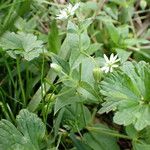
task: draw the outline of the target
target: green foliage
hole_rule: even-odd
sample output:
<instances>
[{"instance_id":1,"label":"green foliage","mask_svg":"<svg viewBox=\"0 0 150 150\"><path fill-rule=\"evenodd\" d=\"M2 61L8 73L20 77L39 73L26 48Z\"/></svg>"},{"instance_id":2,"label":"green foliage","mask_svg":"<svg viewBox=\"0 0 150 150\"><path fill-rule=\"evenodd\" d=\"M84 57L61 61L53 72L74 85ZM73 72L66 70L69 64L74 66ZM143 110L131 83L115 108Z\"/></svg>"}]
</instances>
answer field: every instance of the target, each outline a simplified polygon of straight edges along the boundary
<instances>
[{"instance_id":1,"label":"green foliage","mask_svg":"<svg viewBox=\"0 0 150 150\"><path fill-rule=\"evenodd\" d=\"M43 48L43 42L39 40L37 40L37 37L32 34L28 34L21 32L17 33L17 34L13 32L7 32L1 37L0 41L0 45L12 58L16 58L18 54L19 55L20 55L25 59L29 61L35 58L36 57L38 57L40 53L44 53L46 51Z\"/></svg>"},{"instance_id":2,"label":"green foliage","mask_svg":"<svg viewBox=\"0 0 150 150\"><path fill-rule=\"evenodd\" d=\"M150 94L150 44L149 13L150 9L149 0L108 0L110 1L102 0L98 1L88 0L70 0L72 1L58 0L53 1L45 0L1 0L0 3L0 103L0 150L87 150L127 150L150 150Z\"/></svg>"},{"instance_id":3,"label":"green foliage","mask_svg":"<svg viewBox=\"0 0 150 150\"><path fill-rule=\"evenodd\" d=\"M115 150L119 150L119 148L117 144L116 143L117 139L114 137L113 136L113 132L115 135L115 132L114 131L109 129L107 126L103 125L99 124L101 125L96 125L93 127L89 127L89 130L92 130L88 133L85 133L84 136L84 140L88 142L88 146L89 144L91 148L95 150L99 149L100 150L111 150L111 149ZM107 134L108 131L111 134L109 135L107 135ZM112 136L109 136L111 135L112 132ZM95 131L96 130L98 131Z\"/></svg>"},{"instance_id":4,"label":"green foliage","mask_svg":"<svg viewBox=\"0 0 150 150\"><path fill-rule=\"evenodd\" d=\"M49 33L48 42L48 46L50 51L55 53L59 53L58 52L60 48L60 42L59 33L56 22L54 20L51 24L51 32Z\"/></svg>"},{"instance_id":5,"label":"green foliage","mask_svg":"<svg viewBox=\"0 0 150 150\"><path fill-rule=\"evenodd\" d=\"M134 64L130 62L127 62L123 64L122 69L123 73L116 72L109 77L106 78L102 83L102 88L101 93L106 96L106 102L102 103L103 107L99 112L101 113L108 112L112 110L114 111L117 110L114 117L114 122L121 125L121 124L126 126L132 124L134 125L137 130L141 130L149 125L150 125L150 121L149 116L150 112L149 101L149 88L150 84L149 79L150 75L149 68L150 70L150 65L145 63L146 62L139 62L138 64Z\"/></svg>"},{"instance_id":6,"label":"green foliage","mask_svg":"<svg viewBox=\"0 0 150 150\"><path fill-rule=\"evenodd\" d=\"M28 110L22 109L16 119L17 128L10 122L4 119L0 121L0 129L1 133L0 138L0 145L1 145L0 149L10 150L14 149L19 150L30 150L28 149L38 150L40 149L40 145L45 135L45 127L41 120L35 114L31 113Z\"/></svg>"}]
</instances>

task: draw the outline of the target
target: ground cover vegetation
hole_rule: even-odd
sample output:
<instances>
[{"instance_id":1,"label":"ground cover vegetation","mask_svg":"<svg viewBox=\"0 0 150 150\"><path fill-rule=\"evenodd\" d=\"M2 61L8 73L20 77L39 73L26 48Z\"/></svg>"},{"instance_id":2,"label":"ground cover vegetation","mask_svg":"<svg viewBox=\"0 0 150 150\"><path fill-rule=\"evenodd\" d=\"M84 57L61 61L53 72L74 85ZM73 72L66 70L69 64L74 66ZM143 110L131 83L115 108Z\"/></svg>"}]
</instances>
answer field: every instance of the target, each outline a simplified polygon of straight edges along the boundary
<instances>
[{"instance_id":1,"label":"ground cover vegetation","mask_svg":"<svg viewBox=\"0 0 150 150\"><path fill-rule=\"evenodd\" d=\"M67 0L1 0L0 3L0 120L0 150L150 150L150 49L150 0Z\"/></svg>"}]
</instances>

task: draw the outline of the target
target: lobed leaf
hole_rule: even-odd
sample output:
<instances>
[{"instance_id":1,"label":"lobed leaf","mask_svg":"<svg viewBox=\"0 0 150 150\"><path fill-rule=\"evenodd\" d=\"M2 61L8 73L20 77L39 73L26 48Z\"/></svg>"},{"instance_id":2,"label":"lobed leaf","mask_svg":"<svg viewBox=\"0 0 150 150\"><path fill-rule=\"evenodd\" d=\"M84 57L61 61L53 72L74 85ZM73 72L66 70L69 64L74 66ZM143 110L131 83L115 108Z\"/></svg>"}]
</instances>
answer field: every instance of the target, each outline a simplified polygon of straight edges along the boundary
<instances>
[{"instance_id":1,"label":"lobed leaf","mask_svg":"<svg viewBox=\"0 0 150 150\"><path fill-rule=\"evenodd\" d=\"M10 122L4 119L0 121L0 150L30 150L28 149L36 150L40 150L40 144L42 141L45 134L45 127L41 120L34 114L25 109L22 109L16 119L18 129Z\"/></svg>"},{"instance_id":2,"label":"lobed leaf","mask_svg":"<svg viewBox=\"0 0 150 150\"><path fill-rule=\"evenodd\" d=\"M126 126L131 124L135 125L134 126L137 130L141 130L150 125L150 102L150 94L149 96L150 90L150 65L144 62L140 62L136 64L130 62L126 62L122 67L122 72L115 72L111 75L106 78L102 83L102 88L101 93L105 96L106 96L105 100L107 100L101 105L104 106L100 109L99 113L102 113L116 110L116 112L114 116L114 122L120 125L122 125Z\"/></svg>"}]
</instances>

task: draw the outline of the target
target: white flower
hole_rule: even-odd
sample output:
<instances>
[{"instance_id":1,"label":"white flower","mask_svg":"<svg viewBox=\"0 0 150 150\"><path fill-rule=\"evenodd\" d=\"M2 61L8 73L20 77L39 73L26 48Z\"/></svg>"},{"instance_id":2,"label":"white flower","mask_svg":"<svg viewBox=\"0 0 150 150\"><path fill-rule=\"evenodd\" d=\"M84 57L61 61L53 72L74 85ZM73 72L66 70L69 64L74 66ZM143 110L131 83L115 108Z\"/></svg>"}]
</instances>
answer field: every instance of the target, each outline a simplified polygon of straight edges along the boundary
<instances>
[{"instance_id":1,"label":"white flower","mask_svg":"<svg viewBox=\"0 0 150 150\"><path fill-rule=\"evenodd\" d=\"M119 56L116 55L114 56L113 52L110 57L110 59L108 59L108 57L104 54L105 63L104 67L103 67L100 69L106 73L111 72L113 72L113 68L116 68L120 65L115 64L121 60L116 58Z\"/></svg>"},{"instance_id":2,"label":"white flower","mask_svg":"<svg viewBox=\"0 0 150 150\"><path fill-rule=\"evenodd\" d=\"M64 10L60 10L60 14L58 15L57 15L56 19L61 19L59 20L67 19L69 17L66 11Z\"/></svg>"},{"instance_id":3,"label":"white flower","mask_svg":"<svg viewBox=\"0 0 150 150\"><path fill-rule=\"evenodd\" d=\"M68 18L69 17L74 15L76 10L77 10L80 4L81 3L78 3L73 6L70 4L68 4L68 6L62 10L59 11L61 12L57 15L56 19L64 20Z\"/></svg>"}]
</instances>

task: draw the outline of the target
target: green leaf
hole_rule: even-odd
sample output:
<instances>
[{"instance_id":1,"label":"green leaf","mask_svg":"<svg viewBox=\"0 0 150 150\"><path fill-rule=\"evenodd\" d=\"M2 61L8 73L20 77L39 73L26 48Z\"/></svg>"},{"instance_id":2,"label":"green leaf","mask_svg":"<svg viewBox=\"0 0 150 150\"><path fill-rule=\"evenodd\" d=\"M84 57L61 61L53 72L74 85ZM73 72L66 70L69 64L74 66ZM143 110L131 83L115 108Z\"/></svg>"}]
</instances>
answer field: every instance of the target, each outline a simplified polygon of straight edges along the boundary
<instances>
[{"instance_id":1,"label":"green leaf","mask_svg":"<svg viewBox=\"0 0 150 150\"><path fill-rule=\"evenodd\" d=\"M80 23L80 30L82 31L86 31L90 25L93 21L93 19L92 18L88 18L86 19L81 22Z\"/></svg>"},{"instance_id":2,"label":"green leaf","mask_svg":"<svg viewBox=\"0 0 150 150\"><path fill-rule=\"evenodd\" d=\"M101 49L102 45L101 43L93 43L95 44L91 44L88 48L88 50L87 48L85 52L89 55L91 55L100 49Z\"/></svg>"},{"instance_id":3,"label":"green leaf","mask_svg":"<svg viewBox=\"0 0 150 150\"><path fill-rule=\"evenodd\" d=\"M17 21L15 23L15 27L20 31L30 32L33 31L36 26L36 19L34 18L32 18L29 20L28 21L23 19L24 18L18 17Z\"/></svg>"},{"instance_id":4,"label":"green leaf","mask_svg":"<svg viewBox=\"0 0 150 150\"><path fill-rule=\"evenodd\" d=\"M69 135L71 136L70 137L72 140L77 149L78 150L94 150L91 148L86 144L78 139L77 138L73 133Z\"/></svg>"},{"instance_id":5,"label":"green leaf","mask_svg":"<svg viewBox=\"0 0 150 150\"><path fill-rule=\"evenodd\" d=\"M97 62L97 60L93 58L93 60L90 56L90 58L87 58L82 61L82 68L81 73L82 77L81 75L81 80L86 82L92 85L96 82L95 81L93 77L93 71L92 73L93 69L99 64L98 60L99 62L99 57Z\"/></svg>"},{"instance_id":6,"label":"green leaf","mask_svg":"<svg viewBox=\"0 0 150 150\"><path fill-rule=\"evenodd\" d=\"M61 55L61 58L66 60L71 51L74 46L75 48L78 43L77 41L78 37L76 34L67 33L67 36L64 41L62 45L61 46L60 50L58 54L59 58ZM45 83L43 83L38 89L32 98L29 104L28 105L28 109L33 112L34 111L35 111L37 107L38 107L40 103L43 98L42 93L41 95L41 91L42 87L46 87L43 89L47 89L45 91L47 92L50 88L51 86L49 84ZM47 74L46 78L52 82L50 83L54 82L57 76L56 73L55 73L50 69ZM67 28L69 29L74 28L72 29L76 28L75 26L70 23L69 22Z\"/></svg>"},{"instance_id":7,"label":"green leaf","mask_svg":"<svg viewBox=\"0 0 150 150\"><path fill-rule=\"evenodd\" d=\"M107 101L102 104L104 106L100 109L99 113L101 113L117 110L114 117L114 122L121 125L125 125L125 126L133 124L134 126L137 130L141 130L150 125L150 108L149 104L150 100L150 94L149 96L150 90L150 79L149 81L150 75L150 65L144 62L140 62L136 64L137 63L126 62L125 64L124 62L122 69L122 73L119 73L115 72L106 78L102 83L102 88L101 93L106 97L105 101L106 100Z\"/></svg>"},{"instance_id":8,"label":"green leaf","mask_svg":"<svg viewBox=\"0 0 150 150\"><path fill-rule=\"evenodd\" d=\"M18 32L17 34L13 32L6 32L0 39L0 46L11 56L17 57L18 54L22 56L25 59L29 61L39 56L41 54L39 53L43 53L46 51L43 48L43 42L39 40L37 40L37 37L32 34L27 34L22 32Z\"/></svg>"},{"instance_id":9,"label":"green leaf","mask_svg":"<svg viewBox=\"0 0 150 150\"><path fill-rule=\"evenodd\" d=\"M80 62L81 64L85 58L88 58L86 56L82 54L79 50L73 50L71 53L70 60L69 58L69 63L71 67L71 69L73 69L79 66Z\"/></svg>"},{"instance_id":10,"label":"green leaf","mask_svg":"<svg viewBox=\"0 0 150 150\"><path fill-rule=\"evenodd\" d=\"M101 124L97 125L96 125L92 127L89 127L89 133L85 133L83 137L84 137L84 139L93 150L119 150L119 146L117 144L117 138L109 135L109 134L107 136L107 132L108 133L112 134L113 136L113 132L115 135L115 132L107 127L108 126L105 126Z\"/></svg>"},{"instance_id":11,"label":"green leaf","mask_svg":"<svg viewBox=\"0 0 150 150\"><path fill-rule=\"evenodd\" d=\"M89 84L87 82L81 81L79 84L79 88L78 86L77 90L82 96L83 97L86 99L87 99L87 104L89 102L97 102L101 100L101 99L96 90ZM89 100L90 98L90 101Z\"/></svg>"},{"instance_id":12,"label":"green leaf","mask_svg":"<svg viewBox=\"0 0 150 150\"><path fill-rule=\"evenodd\" d=\"M139 39L133 38L131 39L125 39L125 41L124 41L126 45L131 46L133 46L137 44L149 44L150 42L149 40L143 39Z\"/></svg>"},{"instance_id":13,"label":"green leaf","mask_svg":"<svg viewBox=\"0 0 150 150\"><path fill-rule=\"evenodd\" d=\"M42 141L45 134L45 127L41 120L34 114L25 109L22 109L16 119L17 124L17 128L10 122L6 120L1 120L0 123L0 144L2 149L7 150L14 150L12 149L19 150L26 150L31 149L36 150L40 150L40 144Z\"/></svg>"},{"instance_id":14,"label":"green leaf","mask_svg":"<svg viewBox=\"0 0 150 150\"><path fill-rule=\"evenodd\" d=\"M13 148L18 147L22 148L21 147L21 145L19 145L23 143L22 139L22 135L16 128L13 124L6 120L1 120L0 123L0 149L3 150L11 150Z\"/></svg>"},{"instance_id":15,"label":"green leaf","mask_svg":"<svg viewBox=\"0 0 150 150\"><path fill-rule=\"evenodd\" d=\"M133 141L133 149L136 150L141 150L141 149L145 150L149 150L150 148L150 144L141 143L143 144L135 143Z\"/></svg>"},{"instance_id":16,"label":"green leaf","mask_svg":"<svg viewBox=\"0 0 150 150\"><path fill-rule=\"evenodd\" d=\"M133 139L132 142L133 150L138 150L142 149L147 150L150 148L150 135L149 137L150 130L149 130L150 128L148 127L141 131L140 132L136 131L134 127L132 126L127 126L126 129L128 135Z\"/></svg>"},{"instance_id":17,"label":"green leaf","mask_svg":"<svg viewBox=\"0 0 150 150\"><path fill-rule=\"evenodd\" d=\"M129 26L127 25L123 25L121 26L120 26L117 28L119 33L123 39L125 39L129 37Z\"/></svg>"},{"instance_id":18,"label":"green leaf","mask_svg":"<svg viewBox=\"0 0 150 150\"><path fill-rule=\"evenodd\" d=\"M68 33L73 34L77 34L79 29L77 25L70 21L68 23L67 29Z\"/></svg>"},{"instance_id":19,"label":"green leaf","mask_svg":"<svg viewBox=\"0 0 150 150\"><path fill-rule=\"evenodd\" d=\"M117 20L118 19L118 15L116 11L115 13L112 8L107 6L108 5L104 5L104 11L110 16L114 19Z\"/></svg>"},{"instance_id":20,"label":"green leaf","mask_svg":"<svg viewBox=\"0 0 150 150\"><path fill-rule=\"evenodd\" d=\"M78 41L81 43L78 43L82 45L81 46L81 50L86 50L90 45L90 39L88 35L87 31L83 31L85 32L81 33L81 39L78 39L82 41ZM79 46L80 46L80 45L79 45Z\"/></svg>"},{"instance_id":21,"label":"green leaf","mask_svg":"<svg viewBox=\"0 0 150 150\"><path fill-rule=\"evenodd\" d=\"M120 10L119 21L123 23L124 24L129 22L132 15L134 11L133 12L134 8L135 7L129 6L131 7L124 7ZM121 0L120 2L122 3ZM125 5L126 5L126 4L125 3Z\"/></svg>"},{"instance_id":22,"label":"green leaf","mask_svg":"<svg viewBox=\"0 0 150 150\"><path fill-rule=\"evenodd\" d=\"M64 87L59 94L56 100L55 106L54 109L54 114L55 114L62 108L67 105L78 102L83 102L84 100L82 97L76 94L76 89L74 88L69 88L71 87L67 88L69 87Z\"/></svg>"},{"instance_id":23,"label":"green leaf","mask_svg":"<svg viewBox=\"0 0 150 150\"><path fill-rule=\"evenodd\" d=\"M138 137L138 133L134 127L133 125L130 125L125 128L126 129L126 133L133 139L137 139Z\"/></svg>"},{"instance_id":24,"label":"green leaf","mask_svg":"<svg viewBox=\"0 0 150 150\"><path fill-rule=\"evenodd\" d=\"M56 63L63 68L63 70L67 75L68 73L69 75L70 69L69 63L60 57L54 54L55 55L52 55L53 64L54 63Z\"/></svg>"},{"instance_id":25,"label":"green leaf","mask_svg":"<svg viewBox=\"0 0 150 150\"><path fill-rule=\"evenodd\" d=\"M57 26L56 21L54 21L51 23L50 30L48 37L48 47L51 52L58 53L58 52L60 48L60 41L59 34Z\"/></svg>"},{"instance_id":26,"label":"green leaf","mask_svg":"<svg viewBox=\"0 0 150 150\"><path fill-rule=\"evenodd\" d=\"M23 109L25 110L21 110L19 114L16 119L18 130L24 135L24 139L26 139L35 149L39 149L39 144L42 140L44 138L45 132L45 126L41 120L41 119L38 118L36 114L31 113L27 110Z\"/></svg>"},{"instance_id":27,"label":"green leaf","mask_svg":"<svg viewBox=\"0 0 150 150\"><path fill-rule=\"evenodd\" d=\"M76 103L72 103L72 104L65 107L65 109L63 117L62 123L65 127L66 124L73 132L77 132L82 129L86 127L88 123L89 124L91 120L91 114L89 110L86 106L83 105L83 103L77 102Z\"/></svg>"},{"instance_id":28,"label":"green leaf","mask_svg":"<svg viewBox=\"0 0 150 150\"><path fill-rule=\"evenodd\" d=\"M124 51L126 50L122 49L117 48L115 49L118 54L118 55L122 64L123 63L126 61L127 61L127 60L132 53L133 52Z\"/></svg>"},{"instance_id":29,"label":"green leaf","mask_svg":"<svg viewBox=\"0 0 150 150\"><path fill-rule=\"evenodd\" d=\"M63 57L61 58L67 57L68 59L68 54L69 56L71 52L75 50L78 50L79 46L79 36L76 34L68 32L66 37L62 45L61 44L61 49L59 53L59 56ZM68 23L67 30L74 30L76 32L78 31L78 27L76 25L69 21Z\"/></svg>"},{"instance_id":30,"label":"green leaf","mask_svg":"<svg viewBox=\"0 0 150 150\"><path fill-rule=\"evenodd\" d=\"M97 3L93 1L87 1L85 4L85 6L87 9L96 10L98 9Z\"/></svg>"},{"instance_id":31,"label":"green leaf","mask_svg":"<svg viewBox=\"0 0 150 150\"><path fill-rule=\"evenodd\" d=\"M105 24L108 31L110 37L113 42L118 45L119 40L120 42L120 37L119 33L117 29L112 23L108 22L105 23Z\"/></svg>"}]
</instances>

